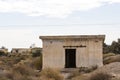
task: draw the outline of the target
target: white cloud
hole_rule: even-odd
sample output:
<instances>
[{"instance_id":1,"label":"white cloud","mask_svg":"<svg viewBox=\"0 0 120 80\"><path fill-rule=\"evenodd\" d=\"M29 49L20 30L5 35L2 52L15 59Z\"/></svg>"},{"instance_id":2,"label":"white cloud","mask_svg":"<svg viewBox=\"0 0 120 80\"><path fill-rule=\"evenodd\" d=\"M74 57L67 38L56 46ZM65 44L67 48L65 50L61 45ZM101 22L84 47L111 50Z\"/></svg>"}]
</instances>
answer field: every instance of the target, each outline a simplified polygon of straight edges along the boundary
<instances>
[{"instance_id":1,"label":"white cloud","mask_svg":"<svg viewBox=\"0 0 120 80\"><path fill-rule=\"evenodd\" d=\"M63 17L67 16L73 12L74 11L84 11L89 10L93 8L99 7L103 5L103 2L107 2L111 4L112 3L120 3L120 0L0 0L0 12L18 12L31 16L40 16L44 15L42 16L57 17Z\"/></svg>"}]
</instances>

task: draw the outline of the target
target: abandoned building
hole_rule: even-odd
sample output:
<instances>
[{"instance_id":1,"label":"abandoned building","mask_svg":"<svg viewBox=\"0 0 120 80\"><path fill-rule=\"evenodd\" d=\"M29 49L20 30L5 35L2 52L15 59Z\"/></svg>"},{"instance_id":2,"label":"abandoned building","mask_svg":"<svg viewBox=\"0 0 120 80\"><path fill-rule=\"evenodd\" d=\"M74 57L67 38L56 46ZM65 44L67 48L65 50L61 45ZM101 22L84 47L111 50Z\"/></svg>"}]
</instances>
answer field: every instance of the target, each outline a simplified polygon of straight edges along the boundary
<instances>
[{"instance_id":1,"label":"abandoned building","mask_svg":"<svg viewBox=\"0 0 120 80\"><path fill-rule=\"evenodd\" d=\"M76 35L70 36L70 35L68 36L40 36L40 39L42 39L43 45L43 68L49 67L52 68L74 68L85 67L96 66L96 65L100 67L101 66L103 65L103 54L102 56L103 50L103 44L105 37L105 35Z\"/></svg>"},{"instance_id":2,"label":"abandoned building","mask_svg":"<svg viewBox=\"0 0 120 80\"><path fill-rule=\"evenodd\" d=\"M31 51L31 49L29 48L12 48L11 53L13 55L19 54L24 55L29 55Z\"/></svg>"}]
</instances>

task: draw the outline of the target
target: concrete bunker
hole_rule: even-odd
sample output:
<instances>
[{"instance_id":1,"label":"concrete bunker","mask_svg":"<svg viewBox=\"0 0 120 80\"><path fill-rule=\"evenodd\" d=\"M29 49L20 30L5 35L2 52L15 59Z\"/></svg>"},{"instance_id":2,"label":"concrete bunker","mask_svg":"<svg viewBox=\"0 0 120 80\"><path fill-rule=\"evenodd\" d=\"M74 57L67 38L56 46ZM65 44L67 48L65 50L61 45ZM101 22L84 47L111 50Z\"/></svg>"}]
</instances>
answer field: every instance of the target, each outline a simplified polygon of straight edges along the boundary
<instances>
[{"instance_id":1,"label":"concrete bunker","mask_svg":"<svg viewBox=\"0 0 120 80\"><path fill-rule=\"evenodd\" d=\"M101 66L103 65L103 59L102 55L103 49L103 44L105 37L105 35L71 35L67 36L40 36L40 39L42 39L43 45L43 68L49 67L52 68L61 68L59 69L68 68L75 68L84 67L88 67L96 65L100 67Z\"/></svg>"}]
</instances>

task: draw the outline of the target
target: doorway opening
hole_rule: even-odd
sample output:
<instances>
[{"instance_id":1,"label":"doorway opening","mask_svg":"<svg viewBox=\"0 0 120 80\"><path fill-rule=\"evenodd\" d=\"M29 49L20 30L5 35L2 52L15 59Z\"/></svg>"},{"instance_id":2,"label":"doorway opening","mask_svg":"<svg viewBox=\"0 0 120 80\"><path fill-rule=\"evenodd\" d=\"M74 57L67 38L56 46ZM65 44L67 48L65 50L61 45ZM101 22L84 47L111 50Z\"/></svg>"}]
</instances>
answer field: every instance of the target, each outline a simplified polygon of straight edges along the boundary
<instances>
[{"instance_id":1,"label":"doorway opening","mask_svg":"<svg viewBox=\"0 0 120 80\"><path fill-rule=\"evenodd\" d=\"M65 68L76 68L76 49L65 49Z\"/></svg>"}]
</instances>

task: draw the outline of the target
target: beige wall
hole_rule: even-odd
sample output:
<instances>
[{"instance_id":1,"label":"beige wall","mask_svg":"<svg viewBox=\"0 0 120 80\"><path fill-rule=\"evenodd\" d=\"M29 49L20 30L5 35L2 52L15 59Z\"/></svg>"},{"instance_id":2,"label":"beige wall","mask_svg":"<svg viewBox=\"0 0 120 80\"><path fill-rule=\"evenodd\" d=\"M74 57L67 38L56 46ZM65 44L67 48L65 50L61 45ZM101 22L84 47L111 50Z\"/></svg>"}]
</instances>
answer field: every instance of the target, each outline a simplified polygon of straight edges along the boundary
<instances>
[{"instance_id":1,"label":"beige wall","mask_svg":"<svg viewBox=\"0 0 120 80\"><path fill-rule=\"evenodd\" d=\"M102 60L102 46L103 40L101 39L68 39L58 40L54 40L50 39L52 40L43 40L43 68L47 67L56 68L64 68L65 66L65 50L66 48L71 49L71 48L76 49L76 67L87 67L96 65L101 66L103 65ZM84 45L87 47L75 47L75 46L79 46L81 45L85 46ZM72 46L74 47L62 47L64 46Z\"/></svg>"},{"instance_id":2,"label":"beige wall","mask_svg":"<svg viewBox=\"0 0 120 80\"><path fill-rule=\"evenodd\" d=\"M51 40L50 41L48 40L44 40L43 43L44 43L43 46L43 67L52 67L52 68L54 67L58 68L62 68L64 65L64 56L63 43L59 41L53 40L55 41Z\"/></svg>"}]
</instances>

